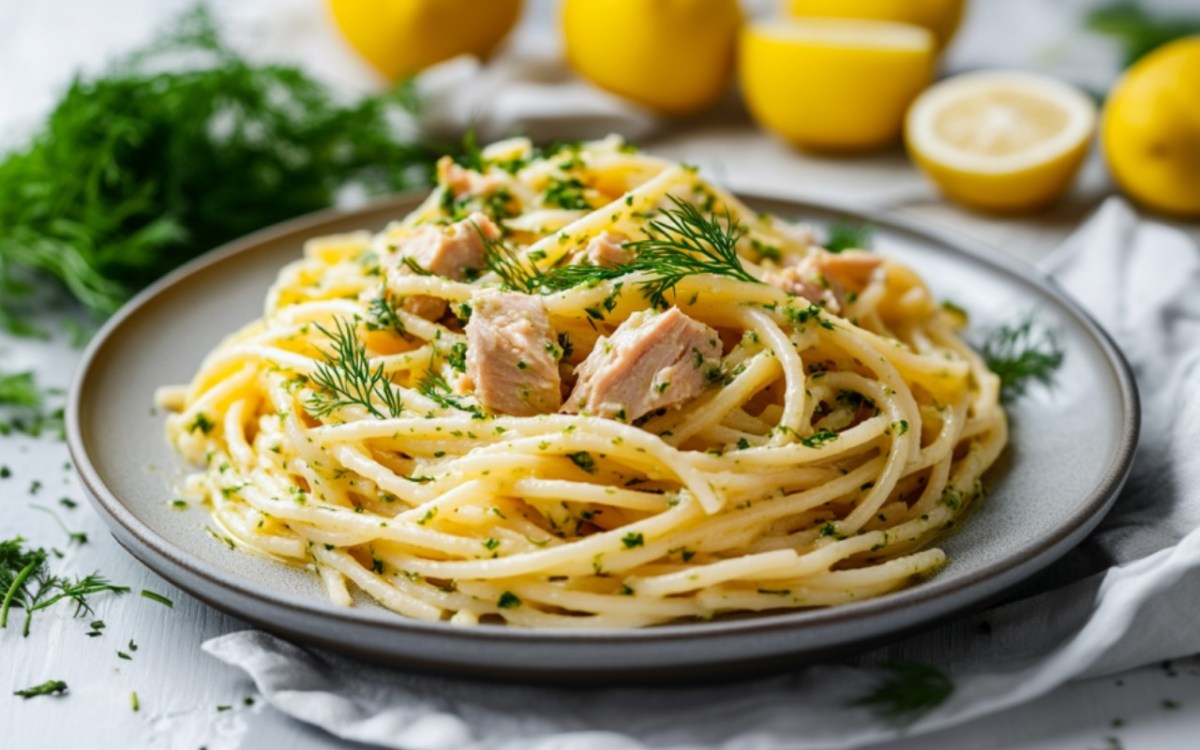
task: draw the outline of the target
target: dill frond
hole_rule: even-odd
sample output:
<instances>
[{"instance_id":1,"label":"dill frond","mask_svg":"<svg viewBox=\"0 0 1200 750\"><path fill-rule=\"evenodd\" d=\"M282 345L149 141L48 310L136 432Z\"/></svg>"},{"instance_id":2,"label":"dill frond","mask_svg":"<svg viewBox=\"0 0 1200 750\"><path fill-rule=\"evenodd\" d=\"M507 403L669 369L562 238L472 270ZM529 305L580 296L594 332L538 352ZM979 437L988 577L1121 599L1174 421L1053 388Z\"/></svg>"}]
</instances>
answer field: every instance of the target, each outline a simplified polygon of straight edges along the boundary
<instances>
[{"instance_id":1,"label":"dill frond","mask_svg":"<svg viewBox=\"0 0 1200 750\"><path fill-rule=\"evenodd\" d=\"M1007 324L990 331L980 348L980 352L988 368L999 376L1001 385L1001 400L1007 404L1024 395L1032 381L1048 386L1052 385L1055 373L1063 362L1064 354L1052 332L1036 322L1031 315L1027 315L1014 324Z\"/></svg>"},{"instance_id":2,"label":"dill frond","mask_svg":"<svg viewBox=\"0 0 1200 750\"><path fill-rule=\"evenodd\" d=\"M450 387L446 380L436 373L429 370L417 385L417 391L443 408L453 409L470 413L473 418L480 419L486 418L483 412L476 406L465 403L459 398L453 395Z\"/></svg>"},{"instance_id":3,"label":"dill frond","mask_svg":"<svg viewBox=\"0 0 1200 750\"><path fill-rule=\"evenodd\" d=\"M347 406L356 405L363 407L370 414L380 419L399 416L403 409L402 397L393 387L382 363L372 368L364 346L358 339L355 323L338 318L332 331L318 324L316 328L332 343L331 349L323 352L326 361L319 363L310 381L319 389L307 401L306 408L313 417L326 417Z\"/></svg>"},{"instance_id":4,"label":"dill frond","mask_svg":"<svg viewBox=\"0 0 1200 750\"><path fill-rule=\"evenodd\" d=\"M486 267L500 278L504 286L510 289L530 294L536 293L542 284L543 274L536 266L528 263L517 253L510 248L501 240L489 238L476 224L471 224L484 245L484 260Z\"/></svg>"},{"instance_id":5,"label":"dill frond","mask_svg":"<svg viewBox=\"0 0 1200 750\"><path fill-rule=\"evenodd\" d=\"M930 666L913 662L893 662L882 666L888 673L871 693L855 701L850 705L871 707L882 719L895 726L907 726L946 701L955 689L953 682L939 670Z\"/></svg>"},{"instance_id":6,"label":"dill frond","mask_svg":"<svg viewBox=\"0 0 1200 750\"><path fill-rule=\"evenodd\" d=\"M667 307L665 295L687 276L705 274L718 275L752 283L762 283L745 269L737 252L737 244L747 232L727 211L723 218L712 212L706 216L698 207L674 196L668 196L674 205L649 222L646 231L646 239L625 244L635 253L635 260L627 267L652 277L639 283L643 293L655 307Z\"/></svg>"},{"instance_id":7,"label":"dill frond","mask_svg":"<svg viewBox=\"0 0 1200 750\"><path fill-rule=\"evenodd\" d=\"M21 634L28 636L34 614L64 600L75 603L75 617L81 617L92 612L88 596L108 592L119 595L129 592L129 587L115 585L97 573L74 579L52 574L48 566L48 554L43 548L28 549L23 546L24 540L19 536L0 543L0 630L7 627L9 613L14 607L24 610L25 618Z\"/></svg>"}]
</instances>

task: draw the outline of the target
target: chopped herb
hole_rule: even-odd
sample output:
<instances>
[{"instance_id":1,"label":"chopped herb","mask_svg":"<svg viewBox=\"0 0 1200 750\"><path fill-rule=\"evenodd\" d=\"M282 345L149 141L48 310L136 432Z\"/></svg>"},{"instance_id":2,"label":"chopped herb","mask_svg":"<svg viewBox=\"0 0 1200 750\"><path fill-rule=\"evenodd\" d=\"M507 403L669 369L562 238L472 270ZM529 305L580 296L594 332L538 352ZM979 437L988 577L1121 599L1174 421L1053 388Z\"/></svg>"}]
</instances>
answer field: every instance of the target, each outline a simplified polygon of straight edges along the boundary
<instances>
[{"instance_id":1,"label":"chopped herb","mask_svg":"<svg viewBox=\"0 0 1200 750\"><path fill-rule=\"evenodd\" d=\"M819 448L830 442L835 441L838 437L837 433L831 431L826 428L821 428L809 436L799 438L800 442L807 447L812 448Z\"/></svg>"},{"instance_id":2,"label":"chopped herb","mask_svg":"<svg viewBox=\"0 0 1200 750\"><path fill-rule=\"evenodd\" d=\"M499 547L500 543L499 539L493 538L488 538L482 543L485 548L490 551L495 550Z\"/></svg>"},{"instance_id":3,"label":"chopped herb","mask_svg":"<svg viewBox=\"0 0 1200 750\"><path fill-rule=\"evenodd\" d=\"M497 603L498 607L502 609L510 609L518 607L522 604L522 600L510 591L505 591L500 596Z\"/></svg>"},{"instance_id":4,"label":"chopped herb","mask_svg":"<svg viewBox=\"0 0 1200 750\"><path fill-rule=\"evenodd\" d=\"M894 662L882 666L889 673L883 677L874 691L851 704L855 706L865 706L873 709L886 721L897 726L907 726L946 701L954 691L954 684L945 674L931 666L910 662Z\"/></svg>"},{"instance_id":5,"label":"chopped herb","mask_svg":"<svg viewBox=\"0 0 1200 750\"><path fill-rule=\"evenodd\" d=\"M380 295L370 300L368 310L367 328L371 330L389 330L401 336L408 337L408 332L393 300L386 290L382 290Z\"/></svg>"},{"instance_id":6,"label":"chopped herb","mask_svg":"<svg viewBox=\"0 0 1200 750\"><path fill-rule=\"evenodd\" d=\"M132 712L136 712L140 711L140 702L137 691L133 691L132 690L130 700Z\"/></svg>"},{"instance_id":7,"label":"chopped herb","mask_svg":"<svg viewBox=\"0 0 1200 750\"><path fill-rule=\"evenodd\" d=\"M40 696L57 695L61 695L68 690L68 686L66 682L59 680L49 680L41 684L20 690L14 691L13 695L27 699Z\"/></svg>"},{"instance_id":8,"label":"chopped herb","mask_svg":"<svg viewBox=\"0 0 1200 750\"><path fill-rule=\"evenodd\" d=\"M585 195L586 186L577 178L560 179L552 178L542 197L544 205L570 210L591 210L591 205Z\"/></svg>"},{"instance_id":9,"label":"chopped herb","mask_svg":"<svg viewBox=\"0 0 1200 750\"><path fill-rule=\"evenodd\" d=\"M583 451L567 454L567 457L578 467L588 473L594 473L596 468L594 459L589 452Z\"/></svg>"},{"instance_id":10,"label":"chopped herb","mask_svg":"<svg viewBox=\"0 0 1200 750\"><path fill-rule=\"evenodd\" d=\"M209 434L215 426L204 413L201 412L196 414L195 418L188 426L188 433L194 433L198 430L204 434Z\"/></svg>"},{"instance_id":11,"label":"chopped herb","mask_svg":"<svg viewBox=\"0 0 1200 750\"><path fill-rule=\"evenodd\" d=\"M644 544L644 535L640 532L631 532L622 537L622 542L625 548L630 549L643 546Z\"/></svg>"},{"instance_id":12,"label":"chopped herb","mask_svg":"<svg viewBox=\"0 0 1200 750\"><path fill-rule=\"evenodd\" d=\"M164 605L169 608L173 608L173 602L169 598L151 591L143 589L141 592L141 596Z\"/></svg>"},{"instance_id":13,"label":"chopped herb","mask_svg":"<svg viewBox=\"0 0 1200 750\"><path fill-rule=\"evenodd\" d=\"M417 386L417 391L443 408L449 408L470 413L473 418L482 419L485 414L476 406L462 402L460 398L451 395L451 388L444 378L429 370Z\"/></svg>"},{"instance_id":14,"label":"chopped herb","mask_svg":"<svg viewBox=\"0 0 1200 750\"><path fill-rule=\"evenodd\" d=\"M832 253L839 253L849 249L871 249L874 230L870 224L857 223L847 220L842 220L830 225L823 246Z\"/></svg>"}]
</instances>

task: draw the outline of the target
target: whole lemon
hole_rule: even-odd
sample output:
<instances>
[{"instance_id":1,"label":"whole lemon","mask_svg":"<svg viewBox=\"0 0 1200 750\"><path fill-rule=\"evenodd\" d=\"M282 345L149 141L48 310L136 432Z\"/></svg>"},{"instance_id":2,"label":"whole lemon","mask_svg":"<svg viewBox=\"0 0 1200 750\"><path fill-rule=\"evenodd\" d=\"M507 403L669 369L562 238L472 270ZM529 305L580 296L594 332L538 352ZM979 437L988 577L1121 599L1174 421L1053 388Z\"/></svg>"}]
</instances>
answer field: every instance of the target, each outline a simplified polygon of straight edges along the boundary
<instances>
[{"instance_id":1,"label":"whole lemon","mask_svg":"<svg viewBox=\"0 0 1200 750\"><path fill-rule=\"evenodd\" d=\"M1112 90L1103 114L1102 137L1104 150L1110 170L1122 190L1135 200L1157 211L1187 217L1200 217L1200 36L1193 36L1165 45L1142 59L1131 68Z\"/></svg>"},{"instance_id":2,"label":"whole lemon","mask_svg":"<svg viewBox=\"0 0 1200 750\"><path fill-rule=\"evenodd\" d=\"M506 37L520 15L523 0L328 0L336 24L345 38L368 63L387 78L394 81L411 75L435 63L463 54L485 57Z\"/></svg>"},{"instance_id":3,"label":"whole lemon","mask_svg":"<svg viewBox=\"0 0 1200 750\"><path fill-rule=\"evenodd\" d=\"M599 87L666 115L686 115L711 106L727 88L732 69L736 37L742 18L737 0L565 0L562 11L562 26L568 61L577 72Z\"/></svg>"},{"instance_id":4,"label":"whole lemon","mask_svg":"<svg viewBox=\"0 0 1200 750\"><path fill-rule=\"evenodd\" d=\"M903 22L924 27L933 33L940 48L948 45L960 25L964 11L965 0L788 0L787 9L792 16L858 18Z\"/></svg>"},{"instance_id":5,"label":"whole lemon","mask_svg":"<svg viewBox=\"0 0 1200 750\"><path fill-rule=\"evenodd\" d=\"M934 58L932 34L921 27L890 22L817 18L757 22L747 26L742 35L739 56L739 78L749 111L757 123L796 146L823 150L856 151L881 147L900 139L905 110L932 78Z\"/></svg>"}]
</instances>

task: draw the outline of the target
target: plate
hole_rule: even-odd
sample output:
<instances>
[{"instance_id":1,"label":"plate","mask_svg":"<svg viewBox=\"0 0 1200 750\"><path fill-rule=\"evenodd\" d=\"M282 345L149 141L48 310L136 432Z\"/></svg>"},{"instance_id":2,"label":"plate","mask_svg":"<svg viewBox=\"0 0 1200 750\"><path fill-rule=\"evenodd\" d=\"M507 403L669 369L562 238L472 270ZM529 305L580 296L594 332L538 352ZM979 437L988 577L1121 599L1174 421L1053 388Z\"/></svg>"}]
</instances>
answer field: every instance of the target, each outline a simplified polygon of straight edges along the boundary
<instances>
[{"instance_id":1,"label":"plate","mask_svg":"<svg viewBox=\"0 0 1200 750\"><path fill-rule=\"evenodd\" d=\"M177 270L136 297L104 326L87 350L68 401L68 444L87 493L119 542L144 564L192 595L236 617L295 640L410 668L506 679L592 682L739 675L826 656L898 635L985 602L1054 561L1083 539L1111 506L1130 468L1139 428L1138 398L1129 367L1108 337L1050 281L1027 266L964 239L946 235L889 214L865 214L845 206L743 196L753 208L820 225L843 216L875 225L875 247L917 268L937 296L965 307L979 328L1011 321L1028 311L1056 331L1067 356L1052 388L1037 387L1011 408L1011 446L985 479L989 495L960 529L942 541L950 562L939 574L906 590L836 608L763 614L632 630L533 631L488 624L470 628L408 620L362 598L350 609L332 605L311 573L230 549L207 534L205 511L171 509L172 487L187 469L164 440L163 415L152 410L154 391L159 385L188 382L207 352L227 334L261 314L265 293L282 265L298 257L309 236L381 226L413 209L422 196L407 194L352 212L323 212L267 229L221 248Z\"/></svg>"}]
</instances>

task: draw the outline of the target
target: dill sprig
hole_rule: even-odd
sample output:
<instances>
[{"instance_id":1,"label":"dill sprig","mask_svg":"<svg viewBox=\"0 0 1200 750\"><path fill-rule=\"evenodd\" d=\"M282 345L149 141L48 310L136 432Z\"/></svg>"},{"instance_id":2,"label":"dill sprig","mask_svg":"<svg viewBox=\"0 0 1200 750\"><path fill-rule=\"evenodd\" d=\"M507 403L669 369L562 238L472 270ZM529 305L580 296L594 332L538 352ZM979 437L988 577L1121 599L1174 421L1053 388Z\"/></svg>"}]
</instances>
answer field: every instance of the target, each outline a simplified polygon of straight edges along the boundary
<instances>
[{"instance_id":1,"label":"dill sprig","mask_svg":"<svg viewBox=\"0 0 1200 750\"><path fill-rule=\"evenodd\" d=\"M75 603L75 617L82 617L92 612L88 596L108 591L118 595L129 592L129 587L115 585L97 573L74 579L52 574L48 566L48 554L43 548L27 549L21 536L0 543L0 629L7 627L9 612L15 607L26 611L22 634L28 636L34 614L64 600Z\"/></svg>"},{"instance_id":2,"label":"dill sprig","mask_svg":"<svg viewBox=\"0 0 1200 750\"><path fill-rule=\"evenodd\" d=\"M483 244L484 250L484 261L487 268L498 276L505 287L530 294L536 293L542 285L544 276L540 269L524 260L519 254L505 244L503 240L490 238L472 221L472 226Z\"/></svg>"},{"instance_id":3,"label":"dill sprig","mask_svg":"<svg viewBox=\"0 0 1200 750\"><path fill-rule=\"evenodd\" d=\"M63 410L50 408L46 406L47 396L54 394L55 390L39 388L32 372L0 373L0 435L8 435L14 432L23 433L36 438L48 430L54 430L61 438L63 433ZM2 275L3 260L0 256L0 275Z\"/></svg>"},{"instance_id":4,"label":"dill sprig","mask_svg":"<svg viewBox=\"0 0 1200 750\"><path fill-rule=\"evenodd\" d=\"M989 332L980 349L981 354L988 368L999 376L1001 385L1001 400L1008 403L1024 395L1031 382L1038 382L1048 386L1053 383L1054 373L1062 364L1064 353L1052 332L1036 323L1031 315L1027 315L1016 323L1003 325Z\"/></svg>"},{"instance_id":5,"label":"dill sprig","mask_svg":"<svg viewBox=\"0 0 1200 750\"><path fill-rule=\"evenodd\" d=\"M858 223L843 219L830 225L823 245L828 252L839 253L849 249L870 249L873 241L874 228L870 224Z\"/></svg>"},{"instance_id":6,"label":"dill sprig","mask_svg":"<svg viewBox=\"0 0 1200 750\"><path fill-rule=\"evenodd\" d=\"M318 364L311 379L318 389L307 401L306 408L314 417L325 417L347 406L356 405L363 407L370 414L380 419L399 416L403 408L402 396L393 387L382 363L372 368L365 347L358 339L355 323L338 318L332 331L316 323L316 328L330 341L332 348L323 352L325 361Z\"/></svg>"},{"instance_id":7,"label":"dill sprig","mask_svg":"<svg viewBox=\"0 0 1200 750\"><path fill-rule=\"evenodd\" d=\"M667 307L665 295L687 276L705 274L719 275L753 283L761 282L744 268L737 253L737 244L747 232L727 210L723 219L712 211L705 215L698 207L674 196L668 196L674 206L650 221L646 229L646 239L625 244L636 256L630 265L636 270L648 274L651 278L639 283L643 293L655 307Z\"/></svg>"},{"instance_id":8,"label":"dill sprig","mask_svg":"<svg viewBox=\"0 0 1200 750\"><path fill-rule=\"evenodd\" d=\"M871 708L888 723L898 726L909 725L947 700L955 689L953 682L942 671L930 666L913 662L893 662L882 666L888 672L871 693L851 703L855 706L865 706Z\"/></svg>"},{"instance_id":9,"label":"dill sprig","mask_svg":"<svg viewBox=\"0 0 1200 750\"><path fill-rule=\"evenodd\" d=\"M453 395L451 388L445 379L433 371L428 371L422 379L418 382L417 391L443 408L453 409L470 413L475 419L483 419L485 416L479 408L473 405L465 403L459 398Z\"/></svg>"}]
</instances>

